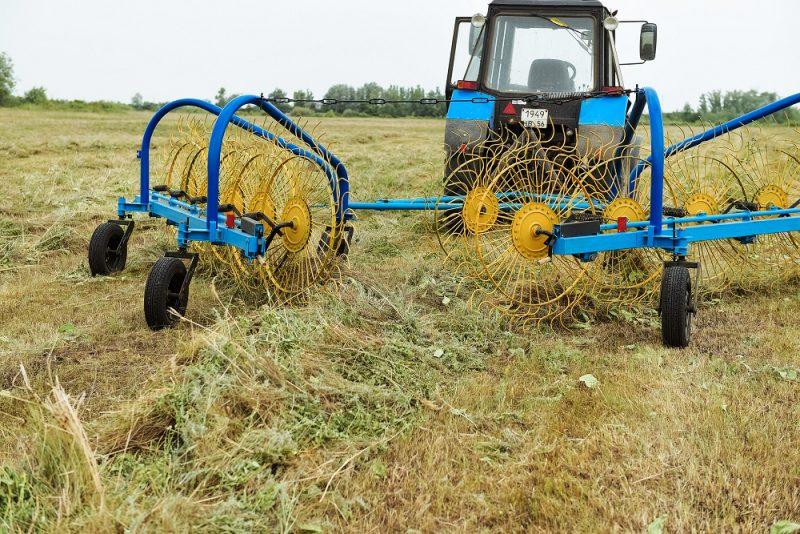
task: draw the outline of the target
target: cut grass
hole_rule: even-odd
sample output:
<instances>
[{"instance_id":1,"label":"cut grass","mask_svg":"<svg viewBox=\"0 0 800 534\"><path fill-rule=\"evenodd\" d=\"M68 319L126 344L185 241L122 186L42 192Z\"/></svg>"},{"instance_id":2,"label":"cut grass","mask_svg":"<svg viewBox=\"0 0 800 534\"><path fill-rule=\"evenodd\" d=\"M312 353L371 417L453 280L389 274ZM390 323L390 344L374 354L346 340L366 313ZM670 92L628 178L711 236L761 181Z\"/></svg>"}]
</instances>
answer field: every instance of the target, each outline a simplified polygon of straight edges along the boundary
<instances>
[{"instance_id":1,"label":"cut grass","mask_svg":"<svg viewBox=\"0 0 800 534\"><path fill-rule=\"evenodd\" d=\"M173 531L460 530L559 531L641 531L663 520L666 531L765 531L781 520L800 520L799 406L800 296L794 286L755 296L722 295L722 302L702 310L694 346L684 353L661 349L656 315L611 309L612 322L588 318L575 332L532 330L513 325L491 311L470 309L460 283L443 264L428 218L423 215L366 215L357 225L352 255L338 285L318 291L304 307L274 308L206 274L195 280L187 324L159 335L147 331L141 313L142 286L150 265L170 243L159 224L141 223L131 244L128 271L114 278L93 280L86 275L84 243L95 226L113 214L115 197L136 192L136 152L146 113L91 114L0 111L0 147L0 177L8 186L9 200L0 210L0 387L23 400L0 397L0 448L4 461L0 476L0 529ZM326 138L349 164L357 198L437 194L441 178L442 121L325 120ZM595 375L601 384L593 391L579 388L578 377ZM43 131L69 133L43 137Z\"/></svg>"}]
</instances>

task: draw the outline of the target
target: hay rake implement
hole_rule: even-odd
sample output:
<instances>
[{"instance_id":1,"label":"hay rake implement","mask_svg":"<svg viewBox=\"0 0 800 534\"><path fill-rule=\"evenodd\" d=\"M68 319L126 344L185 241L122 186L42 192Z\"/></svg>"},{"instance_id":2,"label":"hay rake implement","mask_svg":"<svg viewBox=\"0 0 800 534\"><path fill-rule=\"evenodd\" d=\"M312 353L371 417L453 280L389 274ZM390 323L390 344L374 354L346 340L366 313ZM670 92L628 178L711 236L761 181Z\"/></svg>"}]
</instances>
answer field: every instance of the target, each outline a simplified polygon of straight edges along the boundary
<instances>
[{"instance_id":1,"label":"hay rake implement","mask_svg":"<svg viewBox=\"0 0 800 534\"><path fill-rule=\"evenodd\" d=\"M434 213L440 243L454 267L485 291L481 304L497 307L525 322L565 322L581 304L658 302L665 346L688 347L701 284L714 288L730 280L733 272L771 265L771 276L784 276L798 269L800 254L793 235L800 231L800 164L795 146L779 152L777 164L751 150L746 155L690 152L697 147L800 103L799 93L666 147L660 102L655 89L622 90L613 44L617 22L598 2L493 2L488 18L458 19L472 25L470 56L484 59L474 82L460 82L449 87L447 135L448 161L443 196L351 203L348 172L341 160L268 100L258 96L241 96L220 108L199 100L178 100L159 109L146 128L141 149L140 191L134 200L119 199L116 219L99 226L89 244L89 263L92 275L107 275L124 269L135 213L165 219L176 231L177 248L153 265L145 289L145 317L153 330L172 326L186 310L191 281L201 252L215 258L230 275L250 275L253 289L266 287L283 301L296 298L332 276L338 258L348 253L357 211L417 211ZM581 45L610 51L599 55L616 67L603 70L603 89L563 93L564 85L533 91L541 76L559 78L563 60L534 60L523 96L492 83L492 75L502 81L502 67L493 67L490 43L513 38L512 23L518 28L579 32ZM164 183L150 187L150 144L155 129L167 114L189 106L216 116L209 139L174 143ZM246 106L260 108L276 127L260 127L236 115ZM642 59L655 55L655 25L644 24ZM643 146L637 133L645 109L649 109L649 146ZM594 37L579 31L581 9L607 17L588 18ZM560 18L553 17L555 5L563 8ZM545 3L547 16L537 14Z\"/></svg>"}]
</instances>

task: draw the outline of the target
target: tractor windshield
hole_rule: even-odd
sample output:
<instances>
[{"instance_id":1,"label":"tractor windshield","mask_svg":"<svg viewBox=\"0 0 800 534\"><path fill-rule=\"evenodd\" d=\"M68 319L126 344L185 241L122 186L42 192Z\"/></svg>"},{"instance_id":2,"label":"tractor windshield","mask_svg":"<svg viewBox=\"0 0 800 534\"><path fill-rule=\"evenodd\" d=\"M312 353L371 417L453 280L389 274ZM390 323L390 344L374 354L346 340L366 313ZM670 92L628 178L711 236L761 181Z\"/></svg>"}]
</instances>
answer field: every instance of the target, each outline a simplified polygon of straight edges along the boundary
<instances>
[{"instance_id":1,"label":"tractor windshield","mask_svg":"<svg viewBox=\"0 0 800 534\"><path fill-rule=\"evenodd\" d=\"M537 16L500 16L495 19L493 36L486 74L486 86L499 92L528 94L537 93L564 93L591 91L595 89L595 20L589 16L573 17Z\"/></svg>"}]
</instances>

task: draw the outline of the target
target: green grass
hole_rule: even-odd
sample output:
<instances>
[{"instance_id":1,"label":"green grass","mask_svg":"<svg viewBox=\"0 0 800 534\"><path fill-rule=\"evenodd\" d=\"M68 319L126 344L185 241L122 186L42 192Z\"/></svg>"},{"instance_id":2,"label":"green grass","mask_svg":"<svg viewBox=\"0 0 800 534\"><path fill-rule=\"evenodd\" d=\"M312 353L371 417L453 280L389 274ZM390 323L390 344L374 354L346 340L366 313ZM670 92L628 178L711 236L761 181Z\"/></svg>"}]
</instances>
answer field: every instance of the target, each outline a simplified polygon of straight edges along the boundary
<instances>
[{"instance_id":1,"label":"green grass","mask_svg":"<svg viewBox=\"0 0 800 534\"><path fill-rule=\"evenodd\" d=\"M366 214L357 224L353 252L337 283L315 292L306 305L286 308L264 305L257 295L243 295L220 276L201 275L194 282L188 322L172 332L149 333L141 309L142 287L150 265L171 242L157 221L142 223L131 244L128 271L110 279L90 279L84 251L93 227L113 214L116 196L135 193L137 178L136 148L148 114L4 111L0 111L0 174L6 197L0 215L0 531L152 531L644 531L663 523L665 531L767 531L779 521L800 521L800 356L800 292L795 285L745 297L726 294L702 310L692 349L680 352L661 349L657 315L619 309L608 322L589 321L572 331L524 328L489 310L468 306L469 293L444 262L427 214ZM443 122L432 120L326 119L318 128L349 165L356 199L439 193ZM583 389L578 378L591 373L600 381L597 389ZM155 142L161 146L177 124L172 120ZM787 132L766 129L761 137Z\"/></svg>"}]
</instances>

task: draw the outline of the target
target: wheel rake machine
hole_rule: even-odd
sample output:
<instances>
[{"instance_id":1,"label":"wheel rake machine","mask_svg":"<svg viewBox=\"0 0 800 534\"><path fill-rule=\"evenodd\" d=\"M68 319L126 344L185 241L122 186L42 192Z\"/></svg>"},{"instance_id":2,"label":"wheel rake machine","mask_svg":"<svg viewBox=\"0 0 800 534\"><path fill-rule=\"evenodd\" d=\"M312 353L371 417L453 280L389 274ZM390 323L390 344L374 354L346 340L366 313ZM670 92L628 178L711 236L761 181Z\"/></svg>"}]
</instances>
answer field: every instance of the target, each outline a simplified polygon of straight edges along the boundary
<instances>
[{"instance_id":1,"label":"wheel rake machine","mask_svg":"<svg viewBox=\"0 0 800 534\"><path fill-rule=\"evenodd\" d=\"M797 146L788 141L763 148L749 125L800 103L800 93L674 143L669 141L657 92L649 88L625 90L614 40L620 21L596 0L495 0L486 16L457 18L448 78L445 176L442 196L352 202L346 165L311 134L262 96L240 96L222 108L189 98L169 103L156 113L146 128L140 152L140 193L132 200L118 199L117 218L99 226L89 244L89 265L92 275L108 275L124 269L136 213L164 219L174 230L178 248L155 263L146 282L144 304L146 321L153 330L173 326L186 311L191 281L202 253L213 267L257 291L267 291L281 301L295 301L334 276L340 258L349 253L357 211L416 211L433 213L438 239L452 267L478 288L473 301L524 322L568 324L589 307L658 305L666 347L688 347L701 292L718 292L730 285L752 287L784 281L800 271L800 163ZM151 141L157 126L168 114L186 108L196 108L214 118L209 137L196 119L183 123L180 138L171 141L159 185L151 185ZM656 25L641 25L641 60L655 59ZM258 126L240 116L245 106L263 111L272 127ZM646 109L650 113L647 127L640 125Z\"/></svg>"}]
</instances>

